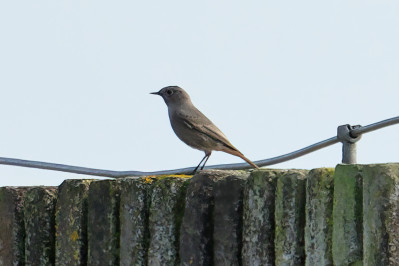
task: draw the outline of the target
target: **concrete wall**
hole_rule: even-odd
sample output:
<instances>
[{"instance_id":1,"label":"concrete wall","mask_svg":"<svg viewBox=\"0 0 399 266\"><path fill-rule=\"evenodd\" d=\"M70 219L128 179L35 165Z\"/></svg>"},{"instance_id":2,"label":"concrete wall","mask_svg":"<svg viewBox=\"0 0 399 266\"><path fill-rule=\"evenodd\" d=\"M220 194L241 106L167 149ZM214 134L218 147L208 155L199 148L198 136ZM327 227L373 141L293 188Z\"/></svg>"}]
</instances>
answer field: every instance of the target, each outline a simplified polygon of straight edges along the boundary
<instances>
[{"instance_id":1,"label":"concrete wall","mask_svg":"<svg viewBox=\"0 0 399 266\"><path fill-rule=\"evenodd\" d=\"M378 165L338 165L336 169L290 170L263 169L251 172L243 171L202 171L190 179L170 176L112 180L66 180L58 187L0 187L0 265L216 265L399 265L399 164L382 164Z\"/></svg>"}]
</instances>

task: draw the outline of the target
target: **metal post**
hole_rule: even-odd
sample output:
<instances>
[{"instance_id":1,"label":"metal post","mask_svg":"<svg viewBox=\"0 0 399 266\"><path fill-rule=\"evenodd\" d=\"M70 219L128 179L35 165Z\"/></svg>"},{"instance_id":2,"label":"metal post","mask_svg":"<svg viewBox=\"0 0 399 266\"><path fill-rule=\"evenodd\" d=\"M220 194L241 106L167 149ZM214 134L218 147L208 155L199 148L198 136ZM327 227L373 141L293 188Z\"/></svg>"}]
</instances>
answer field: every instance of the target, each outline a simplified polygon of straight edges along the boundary
<instances>
[{"instance_id":1,"label":"metal post","mask_svg":"<svg viewBox=\"0 0 399 266\"><path fill-rule=\"evenodd\" d=\"M356 164L357 162L356 146L356 142L360 140L361 136L361 135L355 137L351 135L351 130L355 129L360 127L360 125L352 126L348 125L343 125L338 127L337 132L337 137L340 142L342 142L343 146L342 151L342 163L347 164Z\"/></svg>"}]
</instances>

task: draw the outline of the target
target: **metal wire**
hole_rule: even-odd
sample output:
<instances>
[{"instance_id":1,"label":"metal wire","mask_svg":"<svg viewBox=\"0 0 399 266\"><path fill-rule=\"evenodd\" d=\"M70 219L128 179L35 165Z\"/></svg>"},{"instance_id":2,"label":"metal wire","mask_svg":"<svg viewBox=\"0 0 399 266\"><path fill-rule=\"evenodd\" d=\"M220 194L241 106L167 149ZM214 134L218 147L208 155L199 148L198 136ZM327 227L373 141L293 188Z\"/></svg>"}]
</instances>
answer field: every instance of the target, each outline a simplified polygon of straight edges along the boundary
<instances>
[{"instance_id":1,"label":"metal wire","mask_svg":"<svg viewBox=\"0 0 399 266\"><path fill-rule=\"evenodd\" d=\"M374 131L384 127L390 126L399 123L399 116L397 117L395 117L378 122L365 126L353 129L350 134L354 137L356 137L362 134Z\"/></svg>"},{"instance_id":2,"label":"metal wire","mask_svg":"<svg viewBox=\"0 0 399 266\"><path fill-rule=\"evenodd\" d=\"M0 164L49 170L59 171L85 175L100 176L114 178L133 177L153 175L184 174L189 174L193 172L194 167L168 170L143 172L144 171L116 171L82 167L51 163L18 159L0 157ZM298 150L279 156L262 160L255 161L253 162L259 166L268 166L291 160L315 151L337 143L339 142L338 138L335 136ZM350 133L352 136L356 137L366 133L399 123L399 116L365 126L353 129ZM220 169L229 170L248 169L251 167L246 163L238 163L236 164L224 164L208 166L204 169Z\"/></svg>"}]
</instances>

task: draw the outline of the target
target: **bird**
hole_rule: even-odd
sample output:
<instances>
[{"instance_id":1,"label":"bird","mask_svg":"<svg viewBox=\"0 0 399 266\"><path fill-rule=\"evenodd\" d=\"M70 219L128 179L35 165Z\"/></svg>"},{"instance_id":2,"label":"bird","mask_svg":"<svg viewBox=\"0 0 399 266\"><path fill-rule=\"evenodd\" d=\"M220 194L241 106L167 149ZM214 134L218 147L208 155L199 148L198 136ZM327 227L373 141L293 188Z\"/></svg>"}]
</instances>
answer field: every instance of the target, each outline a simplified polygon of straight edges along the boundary
<instances>
[{"instance_id":1,"label":"bird","mask_svg":"<svg viewBox=\"0 0 399 266\"><path fill-rule=\"evenodd\" d=\"M200 111L194 106L189 95L185 90L178 86L167 86L156 92L150 93L152 94L161 96L167 105L169 117L172 128L179 139L192 148L205 152L205 155L193 172L195 174L203 162L203 164L200 170L204 168L206 163L211 155L212 151L222 151L241 158L254 168L260 168L243 155L238 149L234 147L218 127Z\"/></svg>"}]
</instances>

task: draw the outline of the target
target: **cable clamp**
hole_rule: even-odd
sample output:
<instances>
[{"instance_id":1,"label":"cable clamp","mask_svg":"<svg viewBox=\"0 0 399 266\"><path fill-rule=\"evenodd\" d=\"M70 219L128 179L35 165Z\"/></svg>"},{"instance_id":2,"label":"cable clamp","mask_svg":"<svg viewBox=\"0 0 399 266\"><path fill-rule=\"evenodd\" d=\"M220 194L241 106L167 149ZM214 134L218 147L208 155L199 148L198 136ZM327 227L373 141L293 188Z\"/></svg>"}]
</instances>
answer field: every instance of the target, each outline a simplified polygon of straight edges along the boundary
<instances>
[{"instance_id":1,"label":"cable clamp","mask_svg":"<svg viewBox=\"0 0 399 266\"><path fill-rule=\"evenodd\" d=\"M342 125L337 128L337 137L340 142L355 143L361 139L361 135L354 137L351 133L352 130L357 128L361 127L360 125L356 125L352 126L348 124L344 125Z\"/></svg>"}]
</instances>

